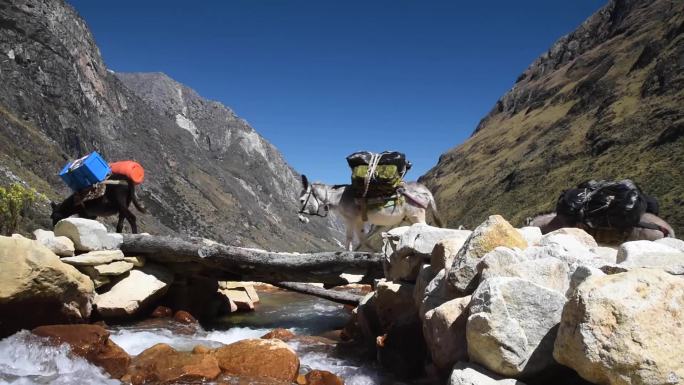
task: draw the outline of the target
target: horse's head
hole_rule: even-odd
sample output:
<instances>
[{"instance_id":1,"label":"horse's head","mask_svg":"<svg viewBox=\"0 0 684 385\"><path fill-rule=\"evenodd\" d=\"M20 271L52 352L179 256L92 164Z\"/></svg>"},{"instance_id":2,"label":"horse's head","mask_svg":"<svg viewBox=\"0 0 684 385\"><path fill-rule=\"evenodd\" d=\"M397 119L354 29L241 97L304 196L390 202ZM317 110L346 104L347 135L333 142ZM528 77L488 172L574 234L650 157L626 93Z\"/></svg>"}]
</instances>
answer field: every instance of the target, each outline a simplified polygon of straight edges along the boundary
<instances>
[{"instance_id":1,"label":"horse's head","mask_svg":"<svg viewBox=\"0 0 684 385\"><path fill-rule=\"evenodd\" d=\"M61 210L61 205L51 201L51 203L50 201L52 211L51 216L53 227L61 220L69 216L65 215Z\"/></svg>"},{"instance_id":2,"label":"horse's head","mask_svg":"<svg viewBox=\"0 0 684 385\"><path fill-rule=\"evenodd\" d=\"M323 191L319 185L310 183L305 175L302 175L302 182L303 188L299 198L300 206L299 217L302 222L308 222L308 219L301 214L320 216L324 217L328 215L328 211L329 209L328 204L324 199Z\"/></svg>"}]
</instances>

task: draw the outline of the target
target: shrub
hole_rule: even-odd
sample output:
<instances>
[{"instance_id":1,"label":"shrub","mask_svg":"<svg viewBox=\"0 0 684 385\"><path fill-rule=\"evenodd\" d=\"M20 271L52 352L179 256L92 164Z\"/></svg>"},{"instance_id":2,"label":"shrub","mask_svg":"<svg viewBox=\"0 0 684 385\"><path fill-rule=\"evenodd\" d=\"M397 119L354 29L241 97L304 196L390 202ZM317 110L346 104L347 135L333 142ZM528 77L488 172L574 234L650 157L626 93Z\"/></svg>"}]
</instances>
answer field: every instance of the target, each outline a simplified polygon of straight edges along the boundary
<instances>
[{"instance_id":1,"label":"shrub","mask_svg":"<svg viewBox=\"0 0 684 385\"><path fill-rule=\"evenodd\" d=\"M8 235L16 231L22 219L25 218L29 210L39 195L33 188L28 188L19 183L13 183L8 188L0 187L0 233Z\"/></svg>"}]
</instances>

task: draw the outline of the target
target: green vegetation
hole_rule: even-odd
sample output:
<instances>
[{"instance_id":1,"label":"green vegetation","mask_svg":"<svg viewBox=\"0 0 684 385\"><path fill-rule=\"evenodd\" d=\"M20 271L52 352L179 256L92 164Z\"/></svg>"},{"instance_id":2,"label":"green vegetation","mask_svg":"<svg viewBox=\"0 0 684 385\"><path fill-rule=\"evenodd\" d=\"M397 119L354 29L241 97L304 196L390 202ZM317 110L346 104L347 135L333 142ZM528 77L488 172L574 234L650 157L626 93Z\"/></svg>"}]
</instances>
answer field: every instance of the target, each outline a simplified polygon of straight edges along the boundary
<instances>
[{"instance_id":1,"label":"green vegetation","mask_svg":"<svg viewBox=\"0 0 684 385\"><path fill-rule=\"evenodd\" d=\"M9 235L16 231L20 223L28 214L32 206L41 195L36 192L34 188L28 188L19 183L13 183L8 188L0 187L0 234Z\"/></svg>"}]
</instances>

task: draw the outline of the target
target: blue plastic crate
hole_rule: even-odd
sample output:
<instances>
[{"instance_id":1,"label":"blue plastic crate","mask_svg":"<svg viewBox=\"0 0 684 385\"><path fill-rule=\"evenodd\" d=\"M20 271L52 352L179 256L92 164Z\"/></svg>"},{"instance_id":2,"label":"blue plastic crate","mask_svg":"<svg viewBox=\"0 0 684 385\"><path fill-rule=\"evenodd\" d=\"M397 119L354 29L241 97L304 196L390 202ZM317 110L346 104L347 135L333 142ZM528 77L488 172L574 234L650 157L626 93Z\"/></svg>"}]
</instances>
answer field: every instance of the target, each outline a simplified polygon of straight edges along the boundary
<instances>
[{"instance_id":1,"label":"blue plastic crate","mask_svg":"<svg viewBox=\"0 0 684 385\"><path fill-rule=\"evenodd\" d=\"M96 151L86 156L77 160L70 162L60 171L59 175L66 184L74 191L78 191L103 181L111 174L111 170L108 164Z\"/></svg>"}]
</instances>

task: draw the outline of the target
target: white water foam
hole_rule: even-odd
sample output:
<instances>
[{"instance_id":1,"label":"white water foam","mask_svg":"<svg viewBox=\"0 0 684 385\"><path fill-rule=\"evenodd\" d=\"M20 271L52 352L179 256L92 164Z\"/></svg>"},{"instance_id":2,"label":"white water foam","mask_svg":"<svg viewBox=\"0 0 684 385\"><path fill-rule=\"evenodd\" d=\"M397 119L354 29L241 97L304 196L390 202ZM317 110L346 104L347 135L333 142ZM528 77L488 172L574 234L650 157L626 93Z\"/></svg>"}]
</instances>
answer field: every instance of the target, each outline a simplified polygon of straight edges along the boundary
<instances>
[{"instance_id":1,"label":"white water foam","mask_svg":"<svg viewBox=\"0 0 684 385\"><path fill-rule=\"evenodd\" d=\"M252 338L258 338L271 330L269 329L255 329L239 327L235 327L228 330L206 332L200 329L197 333L190 335L184 335L175 333L168 329L160 328L146 329L124 328L112 331L110 339L131 355L135 355L139 354L146 349L158 343L165 343L177 350L184 351L190 351L197 345L203 345L211 348L215 348L241 340Z\"/></svg>"},{"instance_id":2,"label":"white water foam","mask_svg":"<svg viewBox=\"0 0 684 385\"><path fill-rule=\"evenodd\" d=\"M120 384L119 381L110 379L100 368L89 363L85 360L70 353L70 348L66 345L54 346L47 344L45 339L36 336L25 330L17 333L0 341L0 385L29 385L40 384L63 385L78 384L109 385Z\"/></svg>"},{"instance_id":3,"label":"white water foam","mask_svg":"<svg viewBox=\"0 0 684 385\"><path fill-rule=\"evenodd\" d=\"M325 370L333 373L344 379L346 385L373 385L382 383L382 379L376 368L368 367L359 367L353 366L344 360L334 358L322 353L312 352L308 353L300 354L300 359L301 365L312 369Z\"/></svg>"}]
</instances>

